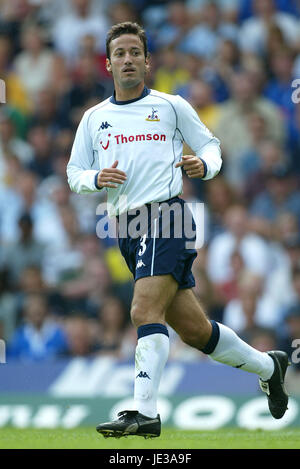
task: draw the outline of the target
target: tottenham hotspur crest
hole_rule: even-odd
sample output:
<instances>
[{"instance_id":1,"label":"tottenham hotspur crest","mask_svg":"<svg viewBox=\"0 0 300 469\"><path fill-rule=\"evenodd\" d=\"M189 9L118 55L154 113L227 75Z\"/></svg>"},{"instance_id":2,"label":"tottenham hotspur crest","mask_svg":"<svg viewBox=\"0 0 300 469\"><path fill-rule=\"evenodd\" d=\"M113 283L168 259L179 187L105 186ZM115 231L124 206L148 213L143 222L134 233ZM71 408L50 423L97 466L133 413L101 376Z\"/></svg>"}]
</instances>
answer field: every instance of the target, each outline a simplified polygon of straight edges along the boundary
<instances>
[{"instance_id":1,"label":"tottenham hotspur crest","mask_svg":"<svg viewBox=\"0 0 300 469\"><path fill-rule=\"evenodd\" d=\"M157 112L159 112L152 107L152 111L151 115L147 115L149 116L144 120L154 122L156 121L157 122L161 120L158 118Z\"/></svg>"}]
</instances>

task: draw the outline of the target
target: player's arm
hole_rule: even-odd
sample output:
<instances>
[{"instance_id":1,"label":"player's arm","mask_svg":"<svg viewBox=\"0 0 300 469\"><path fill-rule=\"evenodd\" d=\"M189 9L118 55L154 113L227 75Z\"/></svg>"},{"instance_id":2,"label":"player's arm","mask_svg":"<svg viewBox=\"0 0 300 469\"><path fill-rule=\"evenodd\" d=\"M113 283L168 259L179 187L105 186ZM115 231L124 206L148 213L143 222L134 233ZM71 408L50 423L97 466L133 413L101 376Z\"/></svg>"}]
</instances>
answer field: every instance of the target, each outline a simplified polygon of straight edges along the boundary
<instances>
[{"instance_id":1,"label":"player's arm","mask_svg":"<svg viewBox=\"0 0 300 469\"><path fill-rule=\"evenodd\" d=\"M222 165L221 153L219 140L214 136L200 120L196 112L189 103L179 96L177 96L176 110L177 114L177 126L184 140L192 149L196 155L184 155L181 161L176 164L175 167L183 167L189 177L194 178L201 178L205 180L211 179L219 173Z\"/></svg>"},{"instance_id":2,"label":"player's arm","mask_svg":"<svg viewBox=\"0 0 300 469\"><path fill-rule=\"evenodd\" d=\"M86 193L98 191L104 188L116 188L126 180L126 174L122 171L117 169L118 161L114 162L111 167L100 170L96 168L98 161L93 149L92 140L88 126L87 112L85 113L78 127L75 137L71 153L71 156L67 166L68 183L72 191L79 193Z\"/></svg>"}]
</instances>

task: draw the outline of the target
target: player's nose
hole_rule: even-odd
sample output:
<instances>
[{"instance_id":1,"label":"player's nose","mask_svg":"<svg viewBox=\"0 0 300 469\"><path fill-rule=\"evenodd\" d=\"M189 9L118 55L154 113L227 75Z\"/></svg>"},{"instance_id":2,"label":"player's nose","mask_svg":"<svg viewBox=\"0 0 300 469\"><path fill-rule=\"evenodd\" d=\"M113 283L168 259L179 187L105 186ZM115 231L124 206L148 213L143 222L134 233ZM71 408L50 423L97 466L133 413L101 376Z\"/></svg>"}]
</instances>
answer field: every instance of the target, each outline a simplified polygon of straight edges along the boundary
<instances>
[{"instance_id":1,"label":"player's nose","mask_svg":"<svg viewBox=\"0 0 300 469\"><path fill-rule=\"evenodd\" d=\"M129 52L127 52L124 57L124 63L125 65L132 64L132 57Z\"/></svg>"}]
</instances>

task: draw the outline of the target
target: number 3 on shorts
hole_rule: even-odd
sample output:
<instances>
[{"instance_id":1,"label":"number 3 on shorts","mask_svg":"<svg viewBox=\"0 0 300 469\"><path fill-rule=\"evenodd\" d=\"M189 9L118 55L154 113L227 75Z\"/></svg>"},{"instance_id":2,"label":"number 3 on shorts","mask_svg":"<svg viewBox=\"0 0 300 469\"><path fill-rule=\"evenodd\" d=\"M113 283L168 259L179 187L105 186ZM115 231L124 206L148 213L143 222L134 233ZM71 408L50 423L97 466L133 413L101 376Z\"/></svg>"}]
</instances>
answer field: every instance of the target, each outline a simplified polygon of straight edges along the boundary
<instances>
[{"instance_id":1,"label":"number 3 on shorts","mask_svg":"<svg viewBox=\"0 0 300 469\"><path fill-rule=\"evenodd\" d=\"M145 251L147 246L146 247L145 241L146 243L146 234L142 236L140 240L140 244L141 248L138 253L139 256L142 256L143 255Z\"/></svg>"}]
</instances>

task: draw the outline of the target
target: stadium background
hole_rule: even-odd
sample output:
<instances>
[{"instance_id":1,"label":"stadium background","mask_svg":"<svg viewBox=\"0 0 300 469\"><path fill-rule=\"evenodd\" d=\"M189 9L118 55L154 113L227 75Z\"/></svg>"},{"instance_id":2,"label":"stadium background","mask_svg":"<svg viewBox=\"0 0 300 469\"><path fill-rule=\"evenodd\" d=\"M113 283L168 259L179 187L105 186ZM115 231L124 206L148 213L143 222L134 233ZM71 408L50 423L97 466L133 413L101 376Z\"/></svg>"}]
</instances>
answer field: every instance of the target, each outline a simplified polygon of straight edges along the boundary
<instances>
[{"instance_id":1,"label":"stadium background","mask_svg":"<svg viewBox=\"0 0 300 469\"><path fill-rule=\"evenodd\" d=\"M180 94L194 106L200 118L221 141L224 163L221 174L213 181L184 180L184 199L205 203L205 244L194 265L196 283L195 292L210 317L230 326L244 339L262 351L278 348L288 351L292 362L288 375L288 389L293 397L285 419L274 422L266 412L266 398L259 393L256 376L213 363L206 357L181 343L171 330L171 352L161 389L161 412L166 423L180 427L209 429L229 425L269 428L299 426L300 384L300 276L300 189L299 184L300 110L300 6L297 0L220 0L213 2L205 0L170 1L2 0L0 4L0 78L6 83L6 103L0 107L0 329L1 346L0 381L0 425L71 428L83 424L94 424L117 410L132 393L133 363L136 335L128 320L133 283L114 240L96 237L96 206L104 200L104 194L77 195L70 192L66 179L66 166L76 129L84 110L111 95L113 82L105 70L105 34L110 25L123 21L137 21L146 28L151 56L151 71L147 79L148 86L164 92Z\"/></svg>"}]
</instances>

